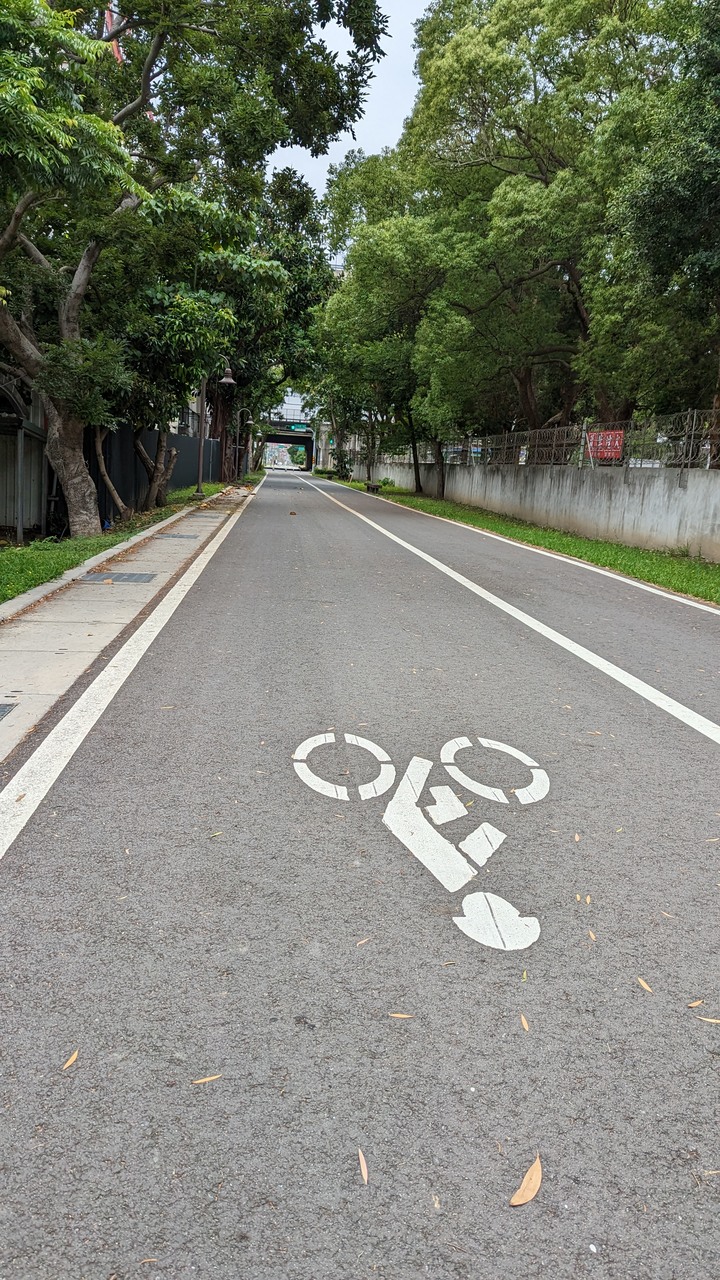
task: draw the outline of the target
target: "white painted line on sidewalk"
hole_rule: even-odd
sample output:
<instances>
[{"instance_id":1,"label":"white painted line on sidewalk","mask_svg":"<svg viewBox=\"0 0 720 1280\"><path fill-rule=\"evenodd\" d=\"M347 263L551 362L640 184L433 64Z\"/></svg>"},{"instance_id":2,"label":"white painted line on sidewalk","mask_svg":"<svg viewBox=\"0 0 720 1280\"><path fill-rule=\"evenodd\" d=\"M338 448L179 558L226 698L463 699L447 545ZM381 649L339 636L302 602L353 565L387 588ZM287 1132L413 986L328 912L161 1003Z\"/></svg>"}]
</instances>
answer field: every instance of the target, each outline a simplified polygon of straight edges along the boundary
<instances>
[{"instance_id":1,"label":"white painted line on sidewalk","mask_svg":"<svg viewBox=\"0 0 720 1280\"><path fill-rule=\"evenodd\" d=\"M4 856L107 707L181 603L248 506L253 493L239 512L231 516L179 580L52 730L0 793L0 859Z\"/></svg>"},{"instance_id":2,"label":"white painted line on sidewalk","mask_svg":"<svg viewBox=\"0 0 720 1280\"><path fill-rule=\"evenodd\" d=\"M377 495L363 494L363 496L424 516L511 546L518 550L526 551L553 559L570 566L605 576L615 581L661 597L665 599L713 614L720 618L720 606L705 603L690 598L669 589L664 589L623 574L619 571L604 568L570 555L549 550L480 528L480 527L405 505ZM335 480L327 483L339 484Z\"/></svg>"},{"instance_id":3,"label":"white painted line on sidewalk","mask_svg":"<svg viewBox=\"0 0 720 1280\"><path fill-rule=\"evenodd\" d=\"M334 497L310 481L303 481L327 499L351 514L487 602L571 654L580 659L704 736L720 745L720 726L612 663L478 585L414 545L404 540Z\"/></svg>"}]
</instances>

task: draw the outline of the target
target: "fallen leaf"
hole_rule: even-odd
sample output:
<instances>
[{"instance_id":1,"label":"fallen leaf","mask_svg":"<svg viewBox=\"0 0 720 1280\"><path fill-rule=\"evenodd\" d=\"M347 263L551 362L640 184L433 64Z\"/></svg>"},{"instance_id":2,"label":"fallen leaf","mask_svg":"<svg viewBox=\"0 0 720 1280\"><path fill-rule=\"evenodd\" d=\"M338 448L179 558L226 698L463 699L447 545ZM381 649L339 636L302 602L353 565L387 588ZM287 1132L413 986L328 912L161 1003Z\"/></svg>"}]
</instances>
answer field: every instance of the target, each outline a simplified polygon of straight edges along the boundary
<instances>
[{"instance_id":1,"label":"fallen leaf","mask_svg":"<svg viewBox=\"0 0 720 1280\"><path fill-rule=\"evenodd\" d=\"M652 994L653 992L651 987L642 978L638 977L638 981L642 988L646 991Z\"/></svg>"},{"instance_id":2,"label":"fallen leaf","mask_svg":"<svg viewBox=\"0 0 720 1280\"><path fill-rule=\"evenodd\" d=\"M591 902L591 896L588 894L585 899L586 904L589 905Z\"/></svg>"},{"instance_id":3,"label":"fallen leaf","mask_svg":"<svg viewBox=\"0 0 720 1280\"><path fill-rule=\"evenodd\" d=\"M576 894L576 901L580 902L581 901L581 897L580 894Z\"/></svg>"},{"instance_id":4,"label":"fallen leaf","mask_svg":"<svg viewBox=\"0 0 720 1280\"><path fill-rule=\"evenodd\" d=\"M138 1265L141 1265L145 1263L154 1263L159 1260L155 1257L147 1257L149 1258L144 1258L139 1261Z\"/></svg>"},{"instance_id":5,"label":"fallen leaf","mask_svg":"<svg viewBox=\"0 0 720 1280\"><path fill-rule=\"evenodd\" d=\"M442 963L442 967L454 966L456 962L451 961L447 961Z\"/></svg>"},{"instance_id":6,"label":"fallen leaf","mask_svg":"<svg viewBox=\"0 0 720 1280\"><path fill-rule=\"evenodd\" d=\"M113 579L111 578L107 578L103 580L103 584L106 585L113 585Z\"/></svg>"},{"instance_id":7,"label":"fallen leaf","mask_svg":"<svg viewBox=\"0 0 720 1280\"><path fill-rule=\"evenodd\" d=\"M290 516L295 516L296 514L296 512L295 511L291 511L289 512Z\"/></svg>"},{"instance_id":8,"label":"fallen leaf","mask_svg":"<svg viewBox=\"0 0 720 1280\"><path fill-rule=\"evenodd\" d=\"M720 837L716 837L718 838L710 838L706 840L706 842L711 843L713 843L720 842Z\"/></svg>"},{"instance_id":9,"label":"fallen leaf","mask_svg":"<svg viewBox=\"0 0 720 1280\"><path fill-rule=\"evenodd\" d=\"M538 1194L542 1179L542 1168L539 1153L526 1173L518 1189L509 1201L510 1206L521 1206L531 1201Z\"/></svg>"},{"instance_id":10,"label":"fallen leaf","mask_svg":"<svg viewBox=\"0 0 720 1280\"><path fill-rule=\"evenodd\" d=\"M575 833L575 838L574 836L575 842L579 842L581 837L580 837L579 833Z\"/></svg>"},{"instance_id":11,"label":"fallen leaf","mask_svg":"<svg viewBox=\"0 0 720 1280\"><path fill-rule=\"evenodd\" d=\"M702 1170L704 1176L716 1176L720 1175L720 1169L716 1170Z\"/></svg>"},{"instance_id":12,"label":"fallen leaf","mask_svg":"<svg viewBox=\"0 0 720 1280\"><path fill-rule=\"evenodd\" d=\"M24 792L19 794L16 798L16 803L22 801L25 797L26 793Z\"/></svg>"},{"instance_id":13,"label":"fallen leaf","mask_svg":"<svg viewBox=\"0 0 720 1280\"><path fill-rule=\"evenodd\" d=\"M596 941L596 936L593 932L592 930L588 930L589 938L590 936L591 940Z\"/></svg>"},{"instance_id":14,"label":"fallen leaf","mask_svg":"<svg viewBox=\"0 0 720 1280\"><path fill-rule=\"evenodd\" d=\"M364 1183L366 1186L368 1183L368 1169L365 1157L361 1149L358 1149L358 1156L361 1175Z\"/></svg>"},{"instance_id":15,"label":"fallen leaf","mask_svg":"<svg viewBox=\"0 0 720 1280\"><path fill-rule=\"evenodd\" d=\"M523 970L522 976L521 977L521 981L526 981L527 979L527 970Z\"/></svg>"},{"instance_id":16,"label":"fallen leaf","mask_svg":"<svg viewBox=\"0 0 720 1280\"><path fill-rule=\"evenodd\" d=\"M80 1050L76 1049L64 1064L62 1068L63 1071L67 1069L74 1064L78 1057L79 1051Z\"/></svg>"},{"instance_id":17,"label":"fallen leaf","mask_svg":"<svg viewBox=\"0 0 720 1280\"><path fill-rule=\"evenodd\" d=\"M672 915L664 911L661 911L660 914L667 918L676 918Z\"/></svg>"},{"instance_id":18,"label":"fallen leaf","mask_svg":"<svg viewBox=\"0 0 720 1280\"><path fill-rule=\"evenodd\" d=\"M616 829L616 833L618 833L623 832L624 828L622 827Z\"/></svg>"},{"instance_id":19,"label":"fallen leaf","mask_svg":"<svg viewBox=\"0 0 720 1280\"><path fill-rule=\"evenodd\" d=\"M412 1015L400 1012L391 1012L388 1016L398 1019L409 1019L414 1017L416 1015Z\"/></svg>"},{"instance_id":20,"label":"fallen leaf","mask_svg":"<svg viewBox=\"0 0 720 1280\"><path fill-rule=\"evenodd\" d=\"M441 1205L439 1197L433 1193L432 1197L434 1206L436 1210L440 1209ZM711 1170L706 1172L712 1172Z\"/></svg>"},{"instance_id":21,"label":"fallen leaf","mask_svg":"<svg viewBox=\"0 0 720 1280\"><path fill-rule=\"evenodd\" d=\"M368 942L371 938L367 937L355 943L357 947L361 946Z\"/></svg>"},{"instance_id":22,"label":"fallen leaf","mask_svg":"<svg viewBox=\"0 0 720 1280\"><path fill-rule=\"evenodd\" d=\"M216 831L211 834L209 838L215 838L223 834L223 832L221 831Z\"/></svg>"},{"instance_id":23,"label":"fallen leaf","mask_svg":"<svg viewBox=\"0 0 720 1280\"><path fill-rule=\"evenodd\" d=\"M191 1082L193 1085L197 1085L207 1083L221 1078L222 1073L213 1075L196 1079Z\"/></svg>"},{"instance_id":24,"label":"fallen leaf","mask_svg":"<svg viewBox=\"0 0 720 1280\"><path fill-rule=\"evenodd\" d=\"M697 1019L702 1021L708 1023L720 1025L720 1018L713 1018L705 1017L700 1015L696 1015Z\"/></svg>"},{"instance_id":25,"label":"fallen leaf","mask_svg":"<svg viewBox=\"0 0 720 1280\"><path fill-rule=\"evenodd\" d=\"M526 1018L525 1018L524 1014L521 1014L520 1017L522 1027L527 1033L529 1030L529 1025Z\"/></svg>"},{"instance_id":26,"label":"fallen leaf","mask_svg":"<svg viewBox=\"0 0 720 1280\"><path fill-rule=\"evenodd\" d=\"M704 1003L704 999L699 999L689 1003L687 1007L691 1008L695 1008L700 1006Z\"/></svg>"}]
</instances>

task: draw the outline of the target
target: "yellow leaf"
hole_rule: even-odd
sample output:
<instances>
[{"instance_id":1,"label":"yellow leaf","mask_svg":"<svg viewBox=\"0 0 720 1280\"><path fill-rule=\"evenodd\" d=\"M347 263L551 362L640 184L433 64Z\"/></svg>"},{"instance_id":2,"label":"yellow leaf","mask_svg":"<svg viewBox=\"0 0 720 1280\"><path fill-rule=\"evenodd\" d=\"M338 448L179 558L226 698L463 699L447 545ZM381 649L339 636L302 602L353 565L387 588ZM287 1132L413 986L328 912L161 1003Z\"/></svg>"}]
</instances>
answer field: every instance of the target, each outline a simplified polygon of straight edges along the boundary
<instances>
[{"instance_id":1,"label":"yellow leaf","mask_svg":"<svg viewBox=\"0 0 720 1280\"><path fill-rule=\"evenodd\" d=\"M642 978L638 977L638 981L642 988L646 991L652 994L653 993L652 989Z\"/></svg>"},{"instance_id":2,"label":"yellow leaf","mask_svg":"<svg viewBox=\"0 0 720 1280\"><path fill-rule=\"evenodd\" d=\"M675 917L671 915L671 914L661 910L660 914L667 918L675 918Z\"/></svg>"},{"instance_id":3,"label":"yellow leaf","mask_svg":"<svg viewBox=\"0 0 720 1280\"><path fill-rule=\"evenodd\" d=\"M691 1008L695 1008L700 1006L704 1003L704 999L699 999L689 1003L687 1007Z\"/></svg>"},{"instance_id":4,"label":"yellow leaf","mask_svg":"<svg viewBox=\"0 0 720 1280\"><path fill-rule=\"evenodd\" d=\"M371 938L367 937L355 943L357 947L361 946L368 942Z\"/></svg>"},{"instance_id":5,"label":"yellow leaf","mask_svg":"<svg viewBox=\"0 0 720 1280\"><path fill-rule=\"evenodd\" d=\"M700 1015L696 1015L697 1019L702 1021L708 1023L720 1025L720 1018L713 1018L705 1017Z\"/></svg>"},{"instance_id":6,"label":"yellow leaf","mask_svg":"<svg viewBox=\"0 0 720 1280\"><path fill-rule=\"evenodd\" d=\"M193 1085L197 1085L207 1083L221 1078L222 1073L213 1075L196 1079L191 1082Z\"/></svg>"},{"instance_id":7,"label":"yellow leaf","mask_svg":"<svg viewBox=\"0 0 720 1280\"><path fill-rule=\"evenodd\" d=\"M409 1019L414 1017L416 1015L412 1015L400 1012L391 1012L388 1016L398 1019Z\"/></svg>"},{"instance_id":8,"label":"yellow leaf","mask_svg":"<svg viewBox=\"0 0 720 1280\"><path fill-rule=\"evenodd\" d=\"M526 981L527 979L527 970L523 970L522 976L521 977L521 981Z\"/></svg>"},{"instance_id":9,"label":"yellow leaf","mask_svg":"<svg viewBox=\"0 0 720 1280\"><path fill-rule=\"evenodd\" d=\"M78 1057L79 1051L80 1050L76 1049L64 1064L62 1068L63 1071L67 1069L74 1064Z\"/></svg>"},{"instance_id":10,"label":"yellow leaf","mask_svg":"<svg viewBox=\"0 0 720 1280\"><path fill-rule=\"evenodd\" d=\"M358 1156L361 1175L364 1183L366 1186L368 1183L368 1169L366 1160L361 1149L358 1149Z\"/></svg>"},{"instance_id":11,"label":"yellow leaf","mask_svg":"<svg viewBox=\"0 0 720 1280\"><path fill-rule=\"evenodd\" d=\"M527 1032L529 1031L529 1025L526 1018L525 1018L524 1014L520 1014L520 1018L523 1029Z\"/></svg>"},{"instance_id":12,"label":"yellow leaf","mask_svg":"<svg viewBox=\"0 0 720 1280\"><path fill-rule=\"evenodd\" d=\"M588 894L585 899L586 904L589 905L591 902L591 896Z\"/></svg>"},{"instance_id":13,"label":"yellow leaf","mask_svg":"<svg viewBox=\"0 0 720 1280\"><path fill-rule=\"evenodd\" d=\"M531 1201L538 1194L542 1179L542 1168L539 1153L526 1173L518 1189L509 1201L510 1206L521 1206Z\"/></svg>"},{"instance_id":14,"label":"yellow leaf","mask_svg":"<svg viewBox=\"0 0 720 1280\"><path fill-rule=\"evenodd\" d=\"M581 897L580 894L576 894L576 901L580 902L581 901Z\"/></svg>"},{"instance_id":15,"label":"yellow leaf","mask_svg":"<svg viewBox=\"0 0 720 1280\"><path fill-rule=\"evenodd\" d=\"M209 838L215 838L223 834L223 832L221 831L215 831L217 832L213 832Z\"/></svg>"},{"instance_id":16,"label":"yellow leaf","mask_svg":"<svg viewBox=\"0 0 720 1280\"><path fill-rule=\"evenodd\" d=\"M593 932L592 930L588 930L589 938L590 936L591 940L596 941L596 936Z\"/></svg>"}]
</instances>

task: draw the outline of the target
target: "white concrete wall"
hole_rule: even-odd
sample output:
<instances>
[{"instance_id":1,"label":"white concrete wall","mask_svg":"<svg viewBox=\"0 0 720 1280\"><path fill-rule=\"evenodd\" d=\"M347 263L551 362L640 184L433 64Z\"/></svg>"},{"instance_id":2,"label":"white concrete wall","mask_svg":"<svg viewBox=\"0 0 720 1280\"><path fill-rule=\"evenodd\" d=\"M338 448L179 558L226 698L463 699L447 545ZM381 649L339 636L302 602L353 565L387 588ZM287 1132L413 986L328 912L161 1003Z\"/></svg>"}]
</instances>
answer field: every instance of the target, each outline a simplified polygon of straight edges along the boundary
<instances>
[{"instance_id":1,"label":"white concrete wall","mask_svg":"<svg viewBox=\"0 0 720 1280\"><path fill-rule=\"evenodd\" d=\"M543 526L645 548L683 550L720 563L720 475L719 471L604 467L578 469L570 466L471 466L449 465L446 470L446 498ZM390 477L397 486L414 490L413 468L408 465L388 462L378 465L376 478ZM424 492L431 497L436 495L436 467L423 465L421 472ZM357 479L364 479L358 470Z\"/></svg>"}]
</instances>

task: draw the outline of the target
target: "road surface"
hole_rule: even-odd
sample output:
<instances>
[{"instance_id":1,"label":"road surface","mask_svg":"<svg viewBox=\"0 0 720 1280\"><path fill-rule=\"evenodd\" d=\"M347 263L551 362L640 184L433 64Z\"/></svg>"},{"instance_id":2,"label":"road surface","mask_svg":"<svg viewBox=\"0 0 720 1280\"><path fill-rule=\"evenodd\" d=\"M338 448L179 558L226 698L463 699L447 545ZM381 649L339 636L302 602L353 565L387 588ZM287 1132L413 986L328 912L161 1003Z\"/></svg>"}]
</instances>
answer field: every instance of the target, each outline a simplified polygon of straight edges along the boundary
<instances>
[{"instance_id":1,"label":"road surface","mask_svg":"<svg viewBox=\"0 0 720 1280\"><path fill-rule=\"evenodd\" d=\"M720 611L296 474L271 475L241 518L233 517L189 581L78 686L79 701L23 759L0 799L8 849L0 865L5 966L2 1280L173 1278L211 1280L523 1280L538 1276L650 1280L714 1280L720 1275L718 1077L720 1069ZM519 1208L508 1204L538 1152L544 1177L536 1198Z\"/></svg>"}]
</instances>

